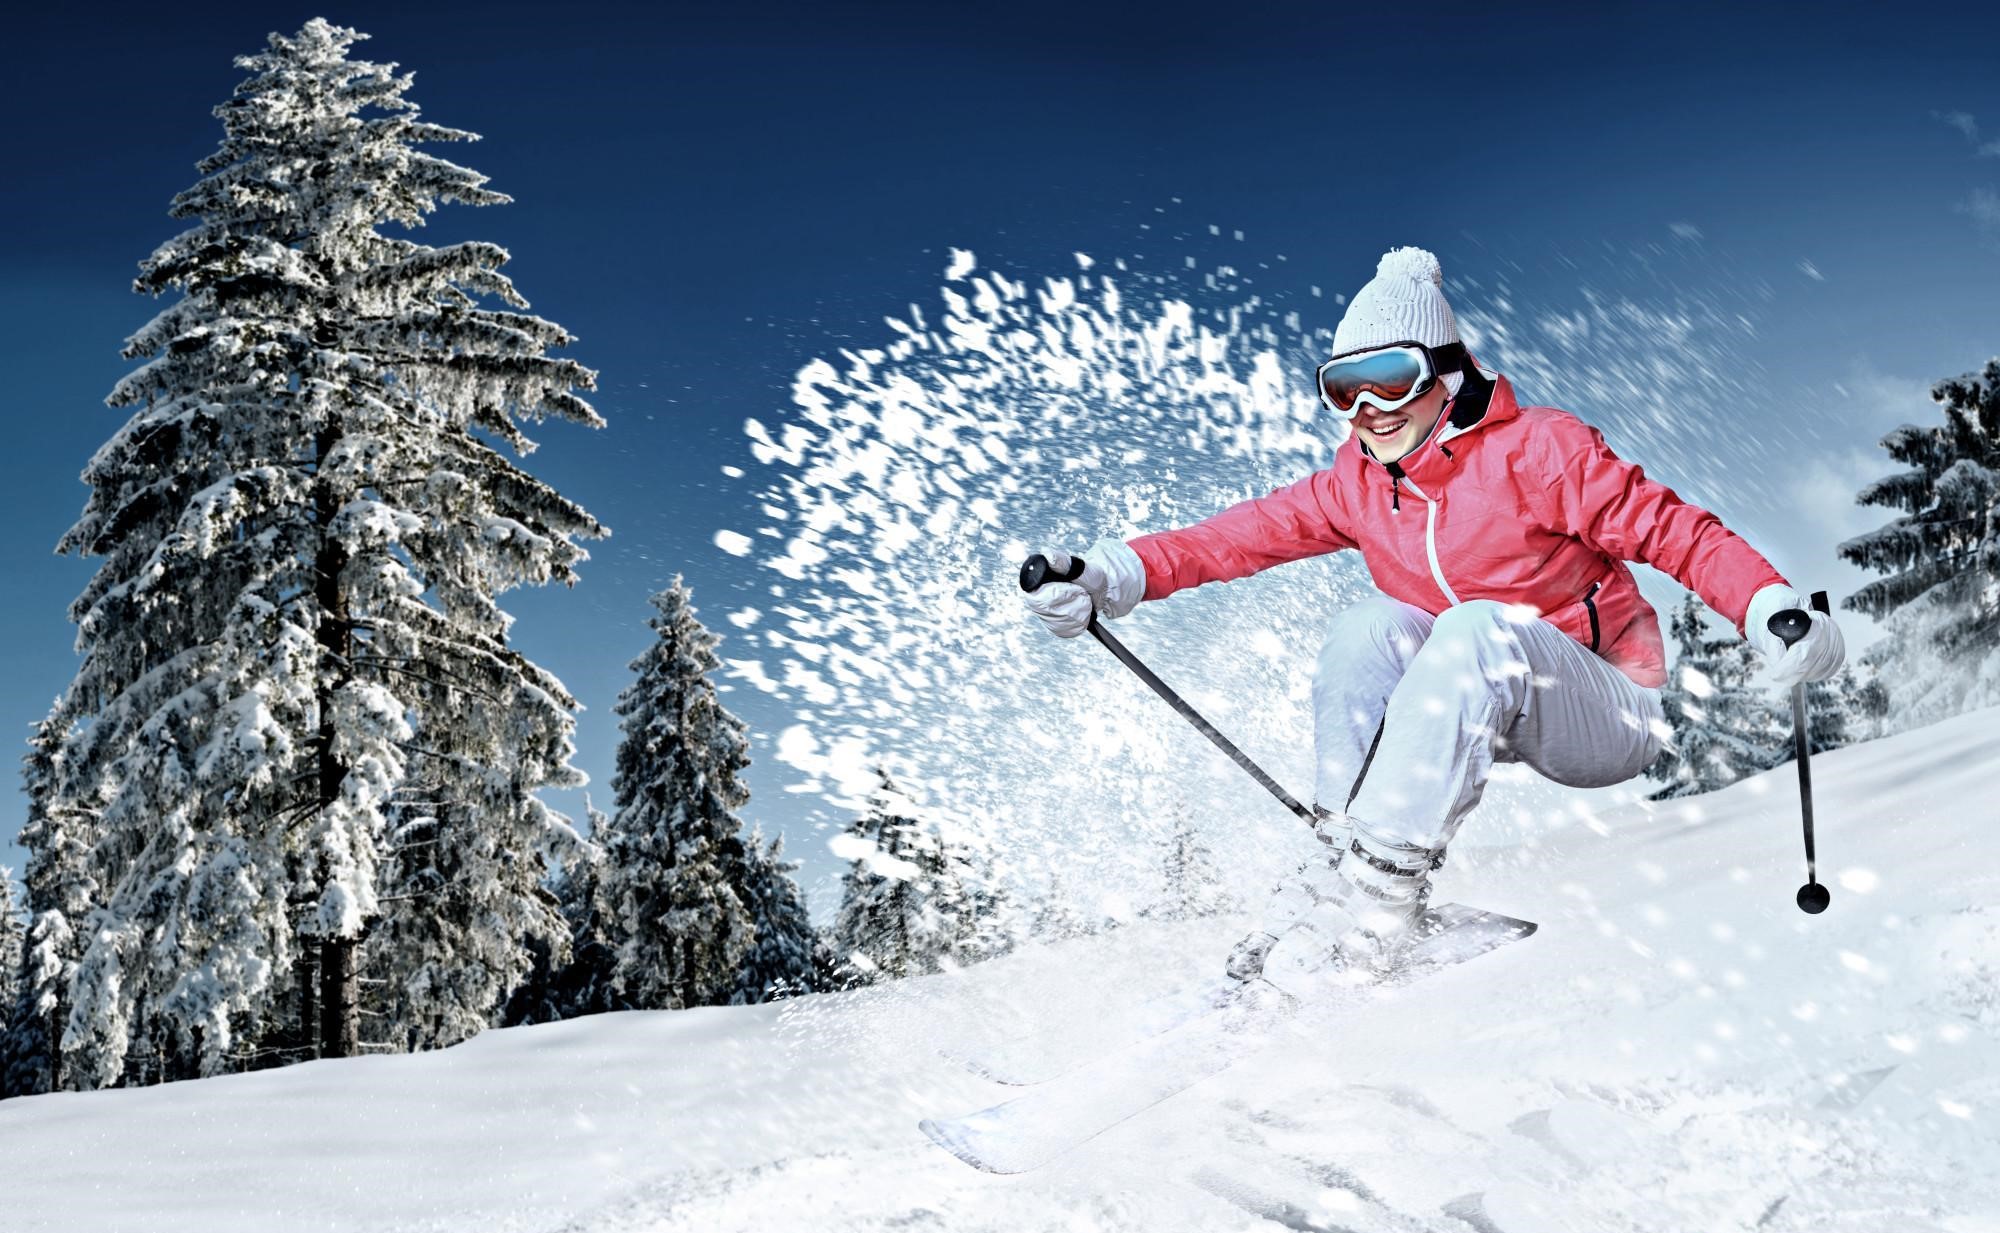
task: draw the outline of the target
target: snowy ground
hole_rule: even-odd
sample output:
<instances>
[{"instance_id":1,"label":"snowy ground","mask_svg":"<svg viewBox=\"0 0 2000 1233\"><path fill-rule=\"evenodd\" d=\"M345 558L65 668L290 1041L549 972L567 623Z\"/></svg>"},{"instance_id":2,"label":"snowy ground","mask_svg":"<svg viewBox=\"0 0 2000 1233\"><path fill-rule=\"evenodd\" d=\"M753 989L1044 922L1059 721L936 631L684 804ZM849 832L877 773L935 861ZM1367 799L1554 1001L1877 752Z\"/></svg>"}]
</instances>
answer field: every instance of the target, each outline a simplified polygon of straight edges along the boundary
<instances>
[{"instance_id":1,"label":"snowy ground","mask_svg":"<svg viewBox=\"0 0 2000 1233\"><path fill-rule=\"evenodd\" d=\"M355 1059L155 1088L32 1098L0 1104L9 1173L0 1204L6 1229L639 1231L826 1230L1312 1230L1490 1233L1734 1230L1894 1233L2000 1231L2000 877L1989 858L2000 811L2000 711L1989 710L1814 760L1823 877L1835 890L1829 913L1808 918L1791 905L1801 871L1794 772L1788 767L1702 799L1608 812L1543 838L1535 851L1459 848L1438 895L1540 920L1535 939L1394 993L1365 1012L1306 1019L1267 1050L1032 1175L999 1178L969 1170L916 1132L919 1116L968 1112L1008 1093L939 1059L938 1046L1004 1036L1049 1015L1094 1025L1113 1009L1215 966L1241 921L1133 926L904 986L757 1008L626 1014L492 1033L440 1054Z\"/></svg>"}]
</instances>

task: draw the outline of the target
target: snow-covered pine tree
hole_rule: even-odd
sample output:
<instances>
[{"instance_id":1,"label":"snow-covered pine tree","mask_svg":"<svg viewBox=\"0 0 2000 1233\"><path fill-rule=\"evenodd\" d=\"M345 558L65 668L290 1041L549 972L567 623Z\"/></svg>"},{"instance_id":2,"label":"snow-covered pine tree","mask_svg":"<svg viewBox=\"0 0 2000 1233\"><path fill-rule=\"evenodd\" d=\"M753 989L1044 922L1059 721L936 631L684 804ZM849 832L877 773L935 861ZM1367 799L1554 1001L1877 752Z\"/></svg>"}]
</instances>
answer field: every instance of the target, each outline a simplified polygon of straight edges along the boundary
<instances>
[{"instance_id":1,"label":"snow-covered pine tree","mask_svg":"<svg viewBox=\"0 0 2000 1233\"><path fill-rule=\"evenodd\" d=\"M1806 683L1807 741L1810 755L1845 747L1855 739L1851 730L1855 724L1860 689L1852 666L1848 665L1829 680ZM1778 751L1778 762L1788 762L1794 758L1794 745L1788 739ZM1788 719L1790 715L1789 693L1778 699L1777 709L1781 717ZM1792 726L1787 722L1786 728L1788 735Z\"/></svg>"},{"instance_id":2,"label":"snow-covered pine tree","mask_svg":"<svg viewBox=\"0 0 2000 1233\"><path fill-rule=\"evenodd\" d=\"M90 869L94 831L91 818L69 807L60 791L62 748L71 723L59 699L35 730L22 763L27 812L19 842L29 855L24 871L24 906L28 922L14 999L0 1004L7 1012L6 1035L0 1042L0 1095L40 1094L65 1087L60 1046L69 1003L69 990L81 951L78 929L87 918L97 891Z\"/></svg>"},{"instance_id":3,"label":"snow-covered pine tree","mask_svg":"<svg viewBox=\"0 0 2000 1233\"><path fill-rule=\"evenodd\" d=\"M739 897L747 905L756 935L745 955L731 1000L733 1004L759 1003L814 990L813 953L816 935L809 918L803 894L794 876L799 863L783 859L783 837L765 843L760 830L754 830L746 846Z\"/></svg>"},{"instance_id":4,"label":"snow-covered pine tree","mask_svg":"<svg viewBox=\"0 0 2000 1233\"><path fill-rule=\"evenodd\" d=\"M1853 722L1860 728L1863 739L1872 739L1885 735L1888 729L1891 702L1889 694L1878 673L1869 672L1866 682L1858 682L1850 696L1850 711Z\"/></svg>"},{"instance_id":5,"label":"snow-covered pine tree","mask_svg":"<svg viewBox=\"0 0 2000 1233\"><path fill-rule=\"evenodd\" d=\"M977 905L968 888L967 846L947 838L937 821L929 817L893 780L886 768L877 768L878 781L864 813L852 821L834 846L836 853L854 861L843 879L843 899L831 936L835 950L866 980L892 979L934 972L977 959Z\"/></svg>"},{"instance_id":6,"label":"snow-covered pine tree","mask_svg":"<svg viewBox=\"0 0 2000 1233\"><path fill-rule=\"evenodd\" d=\"M1059 872L1052 872L1046 890L1036 904L1030 927L1031 937L1044 943L1084 936L1093 932L1092 922L1077 909L1066 882Z\"/></svg>"},{"instance_id":7,"label":"snow-covered pine tree","mask_svg":"<svg viewBox=\"0 0 2000 1233\"><path fill-rule=\"evenodd\" d=\"M605 834L609 819L585 797L585 811L591 825L591 841L574 845L557 863L547 882L567 926L567 946L534 945L535 967L511 997L504 1021L509 1025L562 1020L611 1008L609 989L612 954L604 944L597 923L597 890L605 854L597 839Z\"/></svg>"},{"instance_id":8,"label":"snow-covered pine tree","mask_svg":"<svg viewBox=\"0 0 2000 1233\"><path fill-rule=\"evenodd\" d=\"M590 843L577 847L561 865L554 885L569 929L571 944L569 963L559 971L552 1002L560 1019L612 1009L611 981L615 955L599 922L600 886L606 861L603 840L609 829L609 816L587 803L586 812L591 826Z\"/></svg>"},{"instance_id":9,"label":"snow-covered pine tree","mask_svg":"<svg viewBox=\"0 0 2000 1233\"><path fill-rule=\"evenodd\" d=\"M1886 634L1860 657L1888 692L1888 709L1898 727L1910 727L2000 701L2000 357L1979 371L1936 383L1930 396L1944 409L1944 425L1901 425L1881 439L1881 447L1908 469L1869 484L1856 495L1859 504L1891 507L1906 512L1888 525L1838 545L1841 557L1884 576L1846 598L1841 606L1866 613L1883 624Z\"/></svg>"},{"instance_id":10,"label":"snow-covered pine tree","mask_svg":"<svg viewBox=\"0 0 2000 1233\"><path fill-rule=\"evenodd\" d=\"M1768 692L1749 683L1753 669L1747 643L1737 638L1708 638L1704 604L1690 592L1671 618L1671 635L1678 652L1673 673L1662 691L1662 713L1672 732L1666 747L1646 772L1666 785L1648 796L1654 801L1712 791L1776 764L1789 751L1789 714L1781 721Z\"/></svg>"},{"instance_id":11,"label":"snow-covered pine tree","mask_svg":"<svg viewBox=\"0 0 2000 1233\"><path fill-rule=\"evenodd\" d=\"M952 845L952 858L967 878L968 918L961 952L966 962L981 961L1008 953L1019 943L1025 924L992 853L983 842L964 837Z\"/></svg>"},{"instance_id":12,"label":"snow-covered pine tree","mask_svg":"<svg viewBox=\"0 0 2000 1233\"><path fill-rule=\"evenodd\" d=\"M848 954L840 949L835 928L830 924L815 927L812 954L812 988L818 992L846 990L870 983L873 973L850 961Z\"/></svg>"},{"instance_id":13,"label":"snow-covered pine tree","mask_svg":"<svg viewBox=\"0 0 2000 1233\"><path fill-rule=\"evenodd\" d=\"M0 1009L16 1005L24 955L24 940L13 870L0 865ZM4 1089L0 1089L0 1095L5 1095Z\"/></svg>"},{"instance_id":14,"label":"snow-covered pine tree","mask_svg":"<svg viewBox=\"0 0 2000 1233\"><path fill-rule=\"evenodd\" d=\"M570 933L558 889L547 882L542 861L560 866L565 852L588 846L565 827L549 837L532 859L532 879L524 877L510 891L527 898L526 928L516 937L494 927L485 909L495 882L518 872L501 863L520 859L489 842L468 811L439 802L392 803L388 811L393 839L385 852L380 879L382 914L363 947L363 969L372 982L360 1002L378 1021L375 1044L401 1051L445 1047L491 1026L504 1026L538 995L534 983L566 969L571 961Z\"/></svg>"},{"instance_id":15,"label":"snow-covered pine tree","mask_svg":"<svg viewBox=\"0 0 2000 1233\"><path fill-rule=\"evenodd\" d=\"M738 895L745 855L736 812L750 797L740 775L749 762L745 726L722 706L708 675L722 666L714 651L720 639L697 620L687 587L678 575L669 587L653 595L655 643L630 664L638 678L620 694L615 710L622 718L614 781L616 808L600 841L606 853L598 887L597 918L602 941L615 952L610 982L621 1007L664 1009L717 1004L729 999L755 931L749 908Z\"/></svg>"},{"instance_id":16,"label":"snow-covered pine tree","mask_svg":"<svg viewBox=\"0 0 2000 1233\"><path fill-rule=\"evenodd\" d=\"M149 361L118 384L108 402L136 410L83 472L93 494L59 550L105 559L72 610L83 660L68 701L89 723L68 745L69 797L101 813L95 872L105 890L76 978L63 1047L85 1085L118 1081L129 1052L157 1056L148 1073L212 1073L258 1042L236 1039L245 1026L265 1022L302 942L317 954L319 1051L341 1055L357 1048L356 944L374 925L432 912L424 897L377 898L388 813L399 794L445 803L438 843L452 851L457 901L478 924L484 950L430 970L399 951L410 931L390 927L367 957L378 980L417 970L478 971L470 1001L507 989L527 966L521 938L562 926L538 893L540 849L569 829L534 793L583 780L571 765L574 701L557 680L512 650L496 595L518 584L573 581L583 539L605 533L585 511L511 464L488 439L530 452L516 421L556 416L596 427L589 369L545 353L571 337L533 315L502 273L506 251L478 241L433 248L378 229L417 227L440 202L504 203L479 174L417 149L474 135L421 121L395 68L346 58L359 33L316 20L236 63L251 74L217 111L226 135L171 211L193 224L142 262L137 291L184 293L127 342L125 355Z\"/></svg>"},{"instance_id":17,"label":"snow-covered pine tree","mask_svg":"<svg viewBox=\"0 0 2000 1233\"><path fill-rule=\"evenodd\" d=\"M1163 863L1164 897L1145 914L1161 919L1176 921L1219 914L1237 906L1224 887L1211 851L1201 840L1186 809L1176 809Z\"/></svg>"}]
</instances>

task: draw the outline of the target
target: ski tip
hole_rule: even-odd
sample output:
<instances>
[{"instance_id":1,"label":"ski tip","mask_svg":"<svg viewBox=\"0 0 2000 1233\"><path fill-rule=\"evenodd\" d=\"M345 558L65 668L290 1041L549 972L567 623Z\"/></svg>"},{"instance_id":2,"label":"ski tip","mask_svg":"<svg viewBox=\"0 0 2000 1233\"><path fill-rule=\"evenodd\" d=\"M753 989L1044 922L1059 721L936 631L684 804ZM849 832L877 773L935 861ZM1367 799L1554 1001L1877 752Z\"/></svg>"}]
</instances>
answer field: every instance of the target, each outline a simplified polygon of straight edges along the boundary
<instances>
[{"instance_id":1,"label":"ski tip","mask_svg":"<svg viewBox=\"0 0 2000 1233\"><path fill-rule=\"evenodd\" d=\"M1496 932L1510 933L1517 937L1525 937L1537 932L1539 923L1477 908L1461 903L1454 902L1441 905L1428 911L1419 926L1420 931L1431 936L1469 927Z\"/></svg>"}]
</instances>

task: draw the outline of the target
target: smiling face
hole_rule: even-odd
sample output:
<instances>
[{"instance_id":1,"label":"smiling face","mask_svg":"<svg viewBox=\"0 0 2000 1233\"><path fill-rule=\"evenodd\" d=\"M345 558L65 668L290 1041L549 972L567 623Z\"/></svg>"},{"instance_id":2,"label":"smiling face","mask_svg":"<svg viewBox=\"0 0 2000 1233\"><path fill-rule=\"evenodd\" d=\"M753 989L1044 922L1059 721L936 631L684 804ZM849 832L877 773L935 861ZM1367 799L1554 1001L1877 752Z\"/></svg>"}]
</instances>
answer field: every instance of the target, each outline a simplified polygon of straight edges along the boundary
<instances>
[{"instance_id":1,"label":"smiling face","mask_svg":"<svg viewBox=\"0 0 2000 1233\"><path fill-rule=\"evenodd\" d=\"M1385 463L1399 461L1428 436L1440 417L1449 398L1447 387L1440 381L1422 397L1392 412L1385 412L1370 403L1361 403L1352 421L1354 434L1361 439L1376 458Z\"/></svg>"}]
</instances>

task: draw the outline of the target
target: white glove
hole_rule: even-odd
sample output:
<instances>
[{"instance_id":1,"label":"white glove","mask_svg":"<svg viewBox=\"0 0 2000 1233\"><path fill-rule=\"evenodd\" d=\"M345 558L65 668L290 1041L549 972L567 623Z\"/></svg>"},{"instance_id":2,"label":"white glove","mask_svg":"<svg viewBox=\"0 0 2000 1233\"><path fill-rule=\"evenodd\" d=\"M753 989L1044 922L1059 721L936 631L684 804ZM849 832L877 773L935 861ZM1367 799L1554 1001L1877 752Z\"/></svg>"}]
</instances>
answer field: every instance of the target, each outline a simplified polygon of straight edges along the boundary
<instances>
[{"instance_id":1,"label":"white glove","mask_svg":"<svg viewBox=\"0 0 2000 1233\"><path fill-rule=\"evenodd\" d=\"M1749 605L1745 623L1745 636L1766 662L1766 677L1781 687L1788 688L1799 683L1825 680L1838 673L1845 661L1844 637L1830 615L1810 609L1806 598L1784 584L1768 584L1755 593ZM1768 620L1778 612L1793 608L1806 611L1811 621L1807 632L1787 649L1782 640L1768 629Z\"/></svg>"},{"instance_id":2,"label":"white glove","mask_svg":"<svg viewBox=\"0 0 2000 1233\"><path fill-rule=\"evenodd\" d=\"M1049 581L1033 592L1022 592L1023 601L1058 637L1071 638L1085 632L1093 612L1110 619L1125 615L1142 599L1145 589L1144 565L1134 550L1122 540L1101 539L1081 556L1085 568L1075 582ZM1058 573L1067 573L1073 563L1070 553L1051 549L1043 554Z\"/></svg>"}]
</instances>

